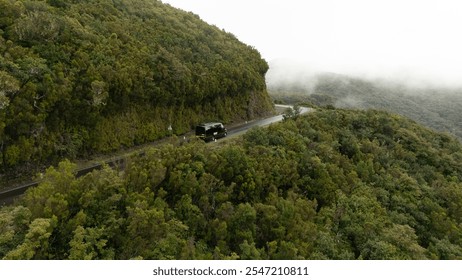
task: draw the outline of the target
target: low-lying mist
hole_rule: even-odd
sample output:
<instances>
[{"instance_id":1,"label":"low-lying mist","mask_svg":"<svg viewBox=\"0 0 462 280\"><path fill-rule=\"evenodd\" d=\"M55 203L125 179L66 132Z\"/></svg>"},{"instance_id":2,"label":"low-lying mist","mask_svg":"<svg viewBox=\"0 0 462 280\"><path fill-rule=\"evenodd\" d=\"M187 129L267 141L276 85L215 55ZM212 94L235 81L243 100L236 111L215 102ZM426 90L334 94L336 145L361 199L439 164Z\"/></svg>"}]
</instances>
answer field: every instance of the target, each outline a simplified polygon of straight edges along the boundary
<instances>
[{"instance_id":1,"label":"low-lying mist","mask_svg":"<svg viewBox=\"0 0 462 280\"><path fill-rule=\"evenodd\" d=\"M432 76L421 69L402 68L398 70L397 69L374 67L363 67L359 68L351 67L340 67L312 64L302 61L296 61L289 59L276 59L269 62L270 68L266 76L268 86L276 86L287 85L301 87L307 90L313 89L320 76L334 76L338 80L343 78L343 82L347 82L352 79L358 79L376 84L381 86L408 89L411 94L419 93L419 89L423 94L428 90L436 90L442 93L452 92L451 93L462 92L462 75L459 79L456 74L445 74L448 76L442 77L443 74Z\"/></svg>"},{"instance_id":2,"label":"low-lying mist","mask_svg":"<svg viewBox=\"0 0 462 280\"><path fill-rule=\"evenodd\" d=\"M412 73L403 74L399 79L395 79L391 76L371 74L361 76L357 74L339 74L311 68L302 63L287 62L278 60L270 62L270 69L266 76L268 91L276 102L287 103L306 103L316 106L325 106L329 105L341 108L368 109L376 109L388 111L406 116L426 126L436 130L453 134L462 140L462 115L459 110L462 106L462 87L457 83L438 82L434 79L418 82L420 78Z\"/></svg>"}]
</instances>

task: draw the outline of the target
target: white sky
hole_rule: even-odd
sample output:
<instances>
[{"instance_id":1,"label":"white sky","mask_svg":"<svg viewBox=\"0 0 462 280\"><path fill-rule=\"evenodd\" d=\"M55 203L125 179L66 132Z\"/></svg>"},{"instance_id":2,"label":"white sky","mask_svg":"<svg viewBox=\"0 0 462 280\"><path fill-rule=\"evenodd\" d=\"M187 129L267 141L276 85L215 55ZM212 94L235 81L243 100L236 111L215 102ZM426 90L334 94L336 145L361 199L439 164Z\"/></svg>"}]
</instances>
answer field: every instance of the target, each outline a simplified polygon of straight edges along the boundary
<instances>
[{"instance_id":1,"label":"white sky","mask_svg":"<svg viewBox=\"0 0 462 280\"><path fill-rule=\"evenodd\" d=\"M462 1L457 0L231 0L162 0L175 7L196 13L205 21L234 34L239 40L258 49L264 58L270 62L274 60L294 62L309 66L311 70L366 75L373 77L428 80L442 84L462 84Z\"/></svg>"}]
</instances>

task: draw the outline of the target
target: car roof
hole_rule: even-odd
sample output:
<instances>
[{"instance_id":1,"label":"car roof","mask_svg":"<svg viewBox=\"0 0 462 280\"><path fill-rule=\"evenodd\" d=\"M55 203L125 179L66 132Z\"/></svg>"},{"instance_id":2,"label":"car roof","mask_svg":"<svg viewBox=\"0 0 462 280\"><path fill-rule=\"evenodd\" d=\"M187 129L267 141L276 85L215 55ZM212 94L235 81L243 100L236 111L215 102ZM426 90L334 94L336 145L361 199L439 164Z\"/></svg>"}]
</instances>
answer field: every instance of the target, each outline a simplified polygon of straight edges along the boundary
<instances>
[{"instance_id":1,"label":"car roof","mask_svg":"<svg viewBox=\"0 0 462 280\"><path fill-rule=\"evenodd\" d=\"M203 123L198 125L198 126L202 126L207 127L217 125L222 125L222 123L218 122L210 122L206 123Z\"/></svg>"}]
</instances>

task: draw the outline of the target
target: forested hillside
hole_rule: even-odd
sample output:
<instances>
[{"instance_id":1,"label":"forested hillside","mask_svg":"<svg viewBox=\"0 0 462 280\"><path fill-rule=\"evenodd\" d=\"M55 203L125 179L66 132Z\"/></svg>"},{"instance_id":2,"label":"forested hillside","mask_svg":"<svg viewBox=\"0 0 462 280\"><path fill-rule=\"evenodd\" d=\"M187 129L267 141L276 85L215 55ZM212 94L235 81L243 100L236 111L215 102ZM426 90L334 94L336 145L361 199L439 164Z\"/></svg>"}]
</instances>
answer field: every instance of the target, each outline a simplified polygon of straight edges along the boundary
<instances>
[{"instance_id":1,"label":"forested hillside","mask_svg":"<svg viewBox=\"0 0 462 280\"><path fill-rule=\"evenodd\" d=\"M323 74L307 76L301 76L296 80L285 79L276 80L272 74L268 73L268 91L274 99L291 104L299 102L306 102L321 106L332 105L340 108L377 109L397 113L410 118L426 126L442 132L448 132L462 139L462 117L460 113L462 106L462 89L438 87L426 87L406 86L402 84L373 81L334 74Z\"/></svg>"},{"instance_id":2,"label":"forested hillside","mask_svg":"<svg viewBox=\"0 0 462 280\"><path fill-rule=\"evenodd\" d=\"M255 128L230 144L209 145L199 142L166 145L154 148L144 156L133 157L123 172L106 168L75 179L72 163L63 162L56 168L48 169L39 187L29 190L18 205L0 208L0 258L11 259L305 259L462 259L462 145L454 138L428 130L405 118L376 111L318 110L314 113L265 128Z\"/></svg>"},{"instance_id":3,"label":"forested hillside","mask_svg":"<svg viewBox=\"0 0 462 280\"><path fill-rule=\"evenodd\" d=\"M264 76L269 66L255 49L238 41L234 36L204 22L196 15L179 10L155 0L89 0L75 1L53 0L42 1L22 0L0 0L0 169L10 175L14 167L26 168L45 162L49 163L64 157L72 158L111 151L158 139L170 132L166 129L171 125L175 134L184 133L200 121L215 120L226 122L238 119L248 119L268 113L273 108L266 91Z\"/></svg>"}]
</instances>

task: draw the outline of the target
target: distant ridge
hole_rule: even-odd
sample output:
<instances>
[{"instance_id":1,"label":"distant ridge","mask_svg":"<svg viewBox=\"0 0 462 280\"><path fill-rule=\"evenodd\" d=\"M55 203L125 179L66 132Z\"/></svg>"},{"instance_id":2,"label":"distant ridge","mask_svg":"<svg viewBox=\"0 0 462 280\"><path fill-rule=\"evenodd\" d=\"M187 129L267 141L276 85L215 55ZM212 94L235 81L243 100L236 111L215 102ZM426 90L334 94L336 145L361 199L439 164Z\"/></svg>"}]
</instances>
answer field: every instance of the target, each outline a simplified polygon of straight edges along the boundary
<instances>
[{"instance_id":1,"label":"distant ridge","mask_svg":"<svg viewBox=\"0 0 462 280\"><path fill-rule=\"evenodd\" d=\"M462 116L459 112L462 105L462 89L454 88L420 87L410 86L400 83L381 80L371 80L334 73L319 73L298 68L290 69L290 66L279 63L272 64L267 76L268 90L273 98L281 102L288 103L307 102L317 106L325 106L330 105L342 108L371 109L378 109L396 113L406 116L426 126L442 132L447 132L462 140Z\"/></svg>"}]
</instances>

